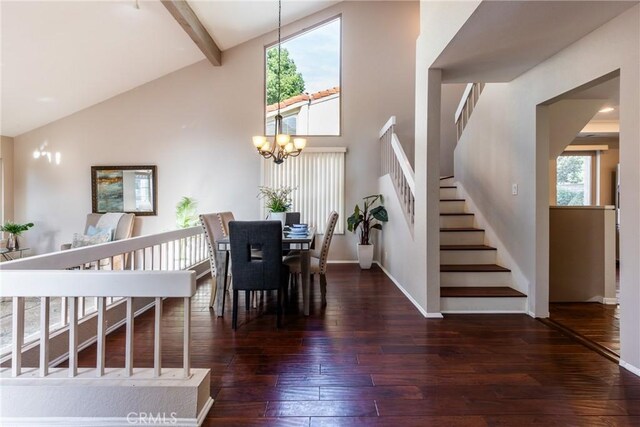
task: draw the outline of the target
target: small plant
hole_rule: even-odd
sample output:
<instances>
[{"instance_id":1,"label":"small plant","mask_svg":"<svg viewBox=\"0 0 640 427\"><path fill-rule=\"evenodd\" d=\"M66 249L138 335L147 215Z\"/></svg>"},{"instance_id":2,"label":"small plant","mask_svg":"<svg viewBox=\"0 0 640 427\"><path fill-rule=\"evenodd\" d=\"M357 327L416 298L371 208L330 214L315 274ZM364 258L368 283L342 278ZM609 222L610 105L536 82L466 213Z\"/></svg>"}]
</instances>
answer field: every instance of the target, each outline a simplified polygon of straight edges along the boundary
<instances>
[{"instance_id":1,"label":"small plant","mask_svg":"<svg viewBox=\"0 0 640 427\"><path fill-rule=\"evenodd\" d=\"M368 196L363 198L364 206L361 211L360 206L356 204L354 212L347 220L348 230L354 233L360 228L360 234L359 241L360 245L370 245L370 231L373 229L382 230L382 223L388 221L388 215L386 209L382 204L384 203L382 194ZM373 206L378 202L379 206Z\"/></svg>"},{"instance_id":2,"label":"small plant","mask_svg":"<svg viewBox=\"0 0 640 427\"><path fill-rule=\"evenodd\" d=\"M0 231L9 233L18 236L22 234L22 232L26 231L35 225L33 223L19 224L14 223L10 222L6 222L3 226L0 227Z\"/></svg>"},{"instance_id":3,"label":"small plant","mask_svg":"<svg viewBox=\"0 0 640 427\"><path fill-rule=\"evenodd\" d=\"M291 187L271 188L270 187L260 186L258 197L265 200L265 208L273 213L279 213L286 212L291 208L292 204L291 193L296 189Z\"/></svg>"},{"instance_id":4,"label":"small plant","mask_svg":"<svg viewBox=\"0 0 640 427\"><path fill-rule=\"evenodd\" d=\"M194 198L183 196L181 200L177 203L176 208L176 223L178 228L188 228L194 226L198 224L198 218L196 212L197 202Z\"/></svg>"}]
</instances>

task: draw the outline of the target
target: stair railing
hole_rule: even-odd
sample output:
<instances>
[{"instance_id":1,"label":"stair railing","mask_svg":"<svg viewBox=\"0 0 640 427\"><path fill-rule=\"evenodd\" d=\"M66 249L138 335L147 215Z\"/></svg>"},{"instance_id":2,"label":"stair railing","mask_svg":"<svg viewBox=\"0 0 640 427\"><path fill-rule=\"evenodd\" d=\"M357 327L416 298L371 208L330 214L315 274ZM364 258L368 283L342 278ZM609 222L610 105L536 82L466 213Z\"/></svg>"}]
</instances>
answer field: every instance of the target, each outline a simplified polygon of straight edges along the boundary
<instances>
[{"instance_id":1,"label":"stair railing","mask_svg":"<svg viewBox=\"0 0 640 427\"><path fill-rule=\"evenodd\" d=\"M381 145L381 176L389 174L394 185L397 194L402 204L404 213L411 230L413 229L415 214L415 176L414 171L403 149L395 132L396 117L392 116L382 128L379 133L379 137Z\"/></svg>"},{"instance_id":2,"label":"stair railing","mask_svg":"<svg viewBox=\"0 0 640 427\"><path fill-rule=\"evenodd\" d=\"M483 90L485 85L484 83L469 83L465 89L459 105L456 111L454 118L456 126L457 140L458 142L460 140L462 133L467 124Z\"/></svg>"}]
</instances>

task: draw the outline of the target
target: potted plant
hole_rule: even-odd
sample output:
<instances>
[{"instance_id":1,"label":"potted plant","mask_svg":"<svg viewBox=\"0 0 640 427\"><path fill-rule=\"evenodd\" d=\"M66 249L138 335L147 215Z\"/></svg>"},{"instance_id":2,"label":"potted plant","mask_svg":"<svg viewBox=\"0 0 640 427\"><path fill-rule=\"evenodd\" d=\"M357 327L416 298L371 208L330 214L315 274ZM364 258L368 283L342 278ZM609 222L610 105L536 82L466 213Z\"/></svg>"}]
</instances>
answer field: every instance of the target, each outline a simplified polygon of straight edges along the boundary
<instances>
[{"instance_id":1,"label":"potted plant","mask_svg":"<svg viewBox=\"0 0 640 427\"><path fill-rule=\"evenodd\" d=\"M177 203L176 208L176 223L178 228L187 228L192 227L198 224L198 218L196 214L197 202L194 198L183 196L181 200Z\"/></svg>"},{"instance_id":2,"label":"potted plant","mask_svg":"<svg viewBox=\"0 0 640 427\"><path fill-rule=\"evenodd\" d=\"M269 212L269 218L273 220L277 220L281 221L283 228L286 221L286 213L291 207L292 203L291 194L295 188L289 187L272 188L270 187L260 186L258 197L265 200L265 207Z\"/></svg>"},{"instance_id":3,"label":"potted plant","mask_svg":"<svg viewBox=\"0 0 640 427\"><path fill-rule=\"evenodd\" d=\"M9 250L18 250L19 248L18 236L22 234L22 232L26 231L35 225L32 223L20 224L9 222L0 227L0 231L5 232L10 234L7 240L6 248Z\"/></svg>"},{"instance_id":4,"label":"potted plant","mask_svg":"<svg viewBox=\"0 0 640 427\"><path fill-rule=\"evenodd\" d=\"M370 232L375 229L382 230L382 223L388 221L388 215L383 203L383 196L379 194L365 197L363 200L364 203L362 211L357 203L353 213L347 220L348 230L355 233L360 229L359 242L357 248L359 264L362 269L370 269L373 259L374 246L370 241Z\"/></svg>"}]
</instances>

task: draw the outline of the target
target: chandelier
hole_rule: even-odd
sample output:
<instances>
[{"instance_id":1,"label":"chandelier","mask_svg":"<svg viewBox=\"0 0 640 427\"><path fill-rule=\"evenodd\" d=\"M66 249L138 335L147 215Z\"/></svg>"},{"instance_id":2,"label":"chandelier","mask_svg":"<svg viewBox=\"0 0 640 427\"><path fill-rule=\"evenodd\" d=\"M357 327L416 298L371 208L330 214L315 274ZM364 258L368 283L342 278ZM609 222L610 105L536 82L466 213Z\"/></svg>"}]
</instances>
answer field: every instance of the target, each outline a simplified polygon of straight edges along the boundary
<instances>
[{"instance_id":1,"label":"chandelier","mask_svg":"<svg viewBox=\"0 0 640 427\"><path fill-rule=\"evenodd\" d=\"M272 141L269 141L268 137L262 135L253 137L253 144L257 149L259 154L266 159L272 158L276 164L281 164L286 158L298 156L306 146L306 139L302 138L293 138L283 130L283 118L281 114L281 22L281 0L278 0L278 17L277 76L277 113L275 120L274 136Z\"/></svg>"}]
</instances>

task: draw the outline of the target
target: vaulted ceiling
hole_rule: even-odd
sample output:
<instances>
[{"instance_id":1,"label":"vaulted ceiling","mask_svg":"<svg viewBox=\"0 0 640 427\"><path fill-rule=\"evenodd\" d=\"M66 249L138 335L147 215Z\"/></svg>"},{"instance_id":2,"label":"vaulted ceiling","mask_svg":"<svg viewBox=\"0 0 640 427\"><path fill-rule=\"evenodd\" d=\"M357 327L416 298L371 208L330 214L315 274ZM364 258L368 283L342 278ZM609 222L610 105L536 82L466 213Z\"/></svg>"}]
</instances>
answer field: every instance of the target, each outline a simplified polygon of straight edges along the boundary
<instances>
[{"instance_id":1,"label":"vaulted ceiling","mask_svg":"<svg viewBox=\"0 0 640 427\"><path fill-rule=\"evenodd\" d=\"M15 136L54 121L206 58L159 0L139 0L136 8L136 1L4 1L0 2L1 75L0 82L0 135ZM277 0L251 1L189 1L193 10L221 49L225 50L277 28ZM283 0L283 24L290 23L338 2L319 0L307 1Z\"/></svg>"}]
</instances>

